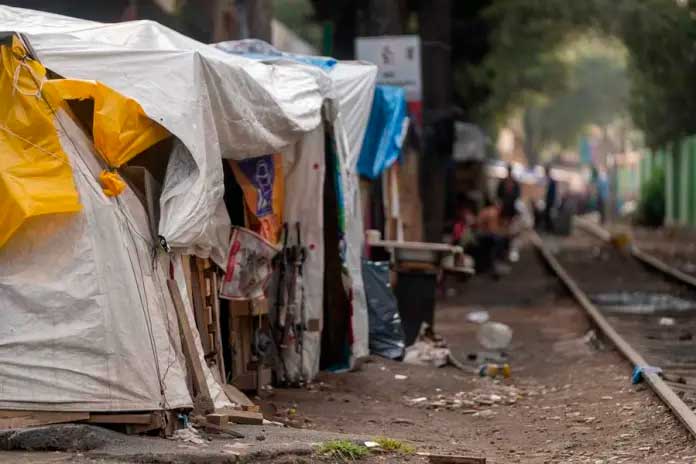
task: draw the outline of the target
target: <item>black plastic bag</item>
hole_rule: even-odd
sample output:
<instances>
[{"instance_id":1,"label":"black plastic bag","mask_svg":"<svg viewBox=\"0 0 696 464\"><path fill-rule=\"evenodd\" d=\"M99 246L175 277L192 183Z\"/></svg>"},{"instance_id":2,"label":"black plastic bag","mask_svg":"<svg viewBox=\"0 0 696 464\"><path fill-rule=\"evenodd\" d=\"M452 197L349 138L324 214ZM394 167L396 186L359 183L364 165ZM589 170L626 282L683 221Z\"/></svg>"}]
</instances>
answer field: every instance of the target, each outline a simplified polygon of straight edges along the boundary
<instances>
[{"instance_id":1,"label":"black plastic bag","mask_svg":"<svg viewBox=\"0 0 696 464\"><path fill-rule=\"evenodd\" d=\"M376 262L363 260L363 278L367 301L369 317L369 347L371 353L390 359L401 360L404 354L404 334L398 309L397 301L390 287L389 280L389 262Z\"/></svg>"}]
</instances>

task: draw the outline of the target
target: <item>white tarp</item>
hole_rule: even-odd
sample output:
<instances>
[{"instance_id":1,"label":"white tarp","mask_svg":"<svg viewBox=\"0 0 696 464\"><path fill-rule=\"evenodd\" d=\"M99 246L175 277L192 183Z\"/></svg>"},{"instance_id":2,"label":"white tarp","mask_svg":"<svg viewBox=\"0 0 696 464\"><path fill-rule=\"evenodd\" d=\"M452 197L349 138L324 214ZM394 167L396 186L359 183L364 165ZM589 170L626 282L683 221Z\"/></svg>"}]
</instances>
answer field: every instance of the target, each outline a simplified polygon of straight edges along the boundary
<instances>
[{"instance_id":1,"label":"white tarp","mask_svg":"<svg viewBox=\"0 0 696 464\"><path fill-rule=\"evenodd\" d=\"M356 167L373 100L377 69L374 65L354 62L338 62L327 74L331 80L330 95L334 100L326 113L333 126L338 152L341 162L341 178L343 185L346 226L346 264L349 270L352 284L353 308L352 326L354 342L352 346L353 358L369 355L368 334L369 330L367 306L361 270L361 258L364 244L362 215L358 185L359 181ZM303 225L304 242L313 245L305 265L305 318L323 320L323 284L324 262L323 221L323 184L325 175L324 132L321 128L307 135L295 146L283 152L286 183L285 220L290 223L300 221ZM321 341L320 333L306 332L303 347L302 366L304 377L310 379L315 377L319 369ZM301 359L293 352L288 352L285 361L285 367L290 377L296 372Z\"/></svg>"},{"instance_id":2,"label":"white tarp","mask_svg":"<svg viewBox=\"0 0 696 464\"><path fill-rule=\"evenodd\" d=\"M353 318L352 322L354 335L353 356L357 358L369 355L369 324L366 297L363 282L361 260L364 246L363 219L359 191L359 177L357 171L357 163L361 149L372 105L377 72L376 66L355 62L340 62L330 71L339 107L339 113L334 125L337 138L343 139L343 143L337 141L339 153L344 161L343 181L346 222L346 262L352 279L353 293Z\"/></svg>"},{"instance_id":3,"label":"white tarp","mask_svg":"<svg viewBox=\"0 0 696 464\"><path fill-rule=\"evenodd\" d=\"M304 266L304 306L305 322L314 319L322 322L323 316L324 253L324 237L323 226L324 220L323 189L326 172L324 153L324 128L320 125L294 146L282 152L286 194L284 206L284 219L288 224L301 223L302 241L307 250L306 259ZM315 377L320 368L321 332L305 331L303 337L302 352L298 353L292 349L283 351L285 375L293 382L300 378L311 379Z\"/></svg>"},{"instance_id":4,"label":"white tarp","mask_svg":"<svg viewBox=\"0 0 696 464\"><path fill-rule=\"evenodd\" d=\"M69 157L83 208L80 213L38 216L26 222L0 251L0 409L91 411L153 410L191 406L182 360L176 315L167 292L167 257L153 260L150 232L144 207L129 188L116 199L105 197L96 179L101 167L90 139L65 115L61 113L58 128L62 146Z\"/></svg>"},{"instance_id":5,"label":"white tarp","mask_svg":"<svg viewBox=\"0 0 696 464\"><path fill-rule=\"evenodd\" d=\"M324 93L315 75L297 67L268 65L226 53L196 41L152 21L138 21L110 24L92 22L29 10L0 6L0 31L22 32L45 67L64 77L96 80L136 100L150 117L166 128L183 143L182 156L190 155L196 168L192 170L179 158L179 165L188 169L176 172L175 183L167 179L163 188L168 195L163 204L159 232L171 246L196 251L201 257L211 255L219 264L223 264L227 244L219 242L230 222L222 213L223 179L221 158L241 159L277 151L296 142L303 134L317 127L321 121L321 109Z\"/></svg>"}]
</instances>

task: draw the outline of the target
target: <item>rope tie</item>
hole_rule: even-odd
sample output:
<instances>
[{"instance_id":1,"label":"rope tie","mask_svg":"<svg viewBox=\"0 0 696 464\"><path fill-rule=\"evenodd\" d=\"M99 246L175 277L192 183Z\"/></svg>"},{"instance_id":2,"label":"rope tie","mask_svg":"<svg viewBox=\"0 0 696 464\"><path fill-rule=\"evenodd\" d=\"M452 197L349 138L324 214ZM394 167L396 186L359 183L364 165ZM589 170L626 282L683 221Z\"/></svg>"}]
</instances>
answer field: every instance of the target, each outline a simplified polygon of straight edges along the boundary
<instances>
[{"instance_id":1,"label":"rope tie","mask_svg":"<svg viewBox=\"0 0 696 464\"><path fill-rule=\"evenodd\" d=\"M26 56L24 56L15 69L13 75L13 90L12 94L13 96L18 92L25 96L35 97L37 98L41 96L44 83L46 80L44 76L38 76L34 71L31 66L28 65L26 61ZM26 69L33 78L34 82L37 83L37 89L33 92L27 92L21 89L19 85L19 80L22 69Z\"/></svg>"}]
</instances>

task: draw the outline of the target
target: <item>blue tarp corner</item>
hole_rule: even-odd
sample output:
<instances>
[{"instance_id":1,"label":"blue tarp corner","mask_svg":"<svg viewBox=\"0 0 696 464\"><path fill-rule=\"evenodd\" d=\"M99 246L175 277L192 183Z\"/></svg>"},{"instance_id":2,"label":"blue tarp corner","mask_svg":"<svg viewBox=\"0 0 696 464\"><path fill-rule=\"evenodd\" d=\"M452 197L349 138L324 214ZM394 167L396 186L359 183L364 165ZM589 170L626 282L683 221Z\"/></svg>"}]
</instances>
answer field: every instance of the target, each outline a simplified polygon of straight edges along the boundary
<instances>
[{"instance_id":1,"label":"blue tarp corner","mask_svg":"<svg viewBox=\"0 0 696 464\"><path fill-rule=\"evenodd\" d=\"M407 118L407 106L404 88L377 84L375 94L362 148L357 165L359 174L373 180L377 178L401 156L402 143L405 133L405 122Z\"/></svg>"}]
</instances>

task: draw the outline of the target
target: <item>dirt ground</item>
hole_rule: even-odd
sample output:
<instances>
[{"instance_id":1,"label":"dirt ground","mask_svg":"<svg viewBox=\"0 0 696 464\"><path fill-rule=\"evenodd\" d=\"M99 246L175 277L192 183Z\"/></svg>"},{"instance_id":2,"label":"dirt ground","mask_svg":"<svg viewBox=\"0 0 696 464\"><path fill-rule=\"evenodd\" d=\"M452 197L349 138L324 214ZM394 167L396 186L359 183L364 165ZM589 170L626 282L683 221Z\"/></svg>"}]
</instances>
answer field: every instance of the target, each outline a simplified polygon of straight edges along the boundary
<instances>
[{"instance_id":1,"label":"dirt ground","mask_svg":"<svg viewBox=\"0 0 696 464\"><path fill-rule=\"evenodd\" d=\"M340 374L322 373L314 384L308 389L276 389L263 394L262 404L266 417L286 420L303 429L291 437L279 436L258 443L250 432L250 442L261 448L299 440L310 444L325 441L328 432L340 432L363 439L389 437L413 444L418 452L483 456L491 463L696 463L696 446L691 437L647 387L630 383L631 366L614 350L592 336L585 314L565 293L531 248L526 248L511 274L499 280L483 275L464 283L447 282L437 307L435 329L446 339L456 357L469 365L466 369L413 366L372 356L355 372ZM501 381L475 375L476 364L467 357L480 349L477 340L478 326L466 320L468 311L487 310L492 320L508 324L515 332L508 352L513 377ZM132 449L118 449L119 453L98 457L89 454L0 452L0 462L63 464L68 462L113 464L131 461L123 456ZM595 241L579 236L570 240L556 241L550 245L571 250L580 259L597 253ZM265 453L263 461L277 464L322 463L339 462L309 454L280 456ZM367 464L428 462L422 455L375 455L363 461ZM176 450L185 445L157 441L157 445L167 447L164 462L208 462L180 457ZM588 271L588 280L619 276L628 264L609 259L603 274L594 276ZM291 433L294 429L280 429L276 434Z\"/></svg>"},{"instance_id":2,"label":"dirt ground","mask_svg":"<svg viewBox=\"0 0 696 464\"><path fill-rule=\"evenodd\" d=\"M687 433L650 390L630 383L631 366L609 347L596 348L603 343L588 343L584 338L590 328L582 311L562 290L531 249L526 249L510 275L498 281L482 276L456 286L457 295L439 301L436 317L436 330L445 337L453 351L461 360L479 349L476 336L478 326L466 321L468 311L486 309L493 319L510 325L515 331L509 353L513 376L503 381L480 378L471 371L463 371L453 367L435 368L412 366L373 357L358 371L345 374L321 374L313 390L277 389L263 401L266 411L286 418L289 411L294 423L309 428L390 437L410 441L418 451L486 456L491 463L672 463L696 462L696 447ZM421 462L422 457L400 457L398 462ZM461 403L447 405L447 398L459 398ZM582 248L592 244L579 240L576 246ZM403 375L405 379L397 380L394 375ZM426 397L419 403L411 400ZM392 457L383 460L395 462Z\"/></svg>"}]
</instances>

